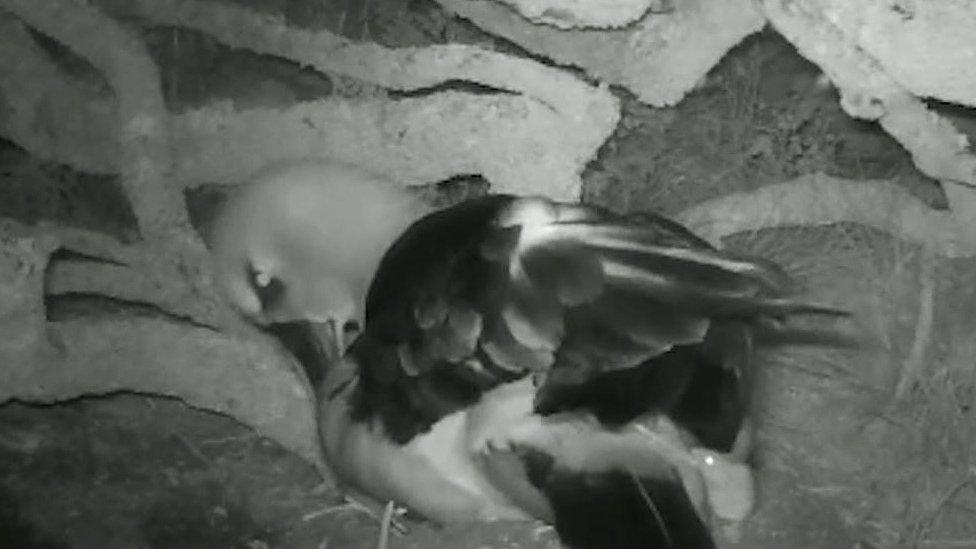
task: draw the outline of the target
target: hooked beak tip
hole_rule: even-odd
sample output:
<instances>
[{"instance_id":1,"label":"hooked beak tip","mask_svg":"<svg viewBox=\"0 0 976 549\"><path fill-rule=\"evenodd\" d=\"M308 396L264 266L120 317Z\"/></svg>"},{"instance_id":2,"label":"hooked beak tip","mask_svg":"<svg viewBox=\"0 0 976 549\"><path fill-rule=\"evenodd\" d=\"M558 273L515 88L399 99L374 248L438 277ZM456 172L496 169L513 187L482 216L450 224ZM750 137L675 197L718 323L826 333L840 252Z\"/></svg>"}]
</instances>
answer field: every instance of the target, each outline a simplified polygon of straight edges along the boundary
<instances>
[{"instance_id":1,"label":"hooked beak tip","mask_svg":"<svg viewBox=\"0 0 976 549\"><path fill-rule=\"evenodd\" d=\"M318 348L328 361L337 361L343 358L348 347L357 335L359 326L355 320L348 320L344 317L329 316L318 320L308 320L307 324L318 343Z\"/></svg>"},{"instance_id":2,"label":"hooked beak tip","mask_svg":"<svg viewBox=\"0 0 976 549\"><path fill-rule=\"evenodd\" d=\"M321 324L319 329L321 333L320 336L324 345L323 349L331 359L339 359L344 355L346 344L344 336L343 324L336 319L330 318Z\"/></svg>"}]
</instances>

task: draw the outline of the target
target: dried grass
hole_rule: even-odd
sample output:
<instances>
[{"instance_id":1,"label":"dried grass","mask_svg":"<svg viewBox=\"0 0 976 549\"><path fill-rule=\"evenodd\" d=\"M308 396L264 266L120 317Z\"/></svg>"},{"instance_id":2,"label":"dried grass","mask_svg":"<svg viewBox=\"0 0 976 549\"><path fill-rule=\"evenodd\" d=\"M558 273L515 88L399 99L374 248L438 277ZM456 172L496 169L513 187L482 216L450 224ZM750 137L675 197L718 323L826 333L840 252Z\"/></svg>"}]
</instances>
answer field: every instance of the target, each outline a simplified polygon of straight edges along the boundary
<instances>
[{"instance_id":1,"label":"dried grass","mask_svg":"<svg viewBox=\"0 0 976 549\"><path fill-rule=\"evenodd\" d=\"M772 353L761 376L757 405L767 466L793 472L805 493L829 500L849 527L867 527L869 542L880 547L976 547L976 470L971 459L976 453L976 341L976 300L974 291L960 292L976 262L949 262L881 232L854 225L839 225L822 228L783 228L728 238L729 247L762 255L785 264L810 293L827 302L842 305L855 312L856 322L872 343L859 351L785 350Z\"/></svg>"}]
</instances>

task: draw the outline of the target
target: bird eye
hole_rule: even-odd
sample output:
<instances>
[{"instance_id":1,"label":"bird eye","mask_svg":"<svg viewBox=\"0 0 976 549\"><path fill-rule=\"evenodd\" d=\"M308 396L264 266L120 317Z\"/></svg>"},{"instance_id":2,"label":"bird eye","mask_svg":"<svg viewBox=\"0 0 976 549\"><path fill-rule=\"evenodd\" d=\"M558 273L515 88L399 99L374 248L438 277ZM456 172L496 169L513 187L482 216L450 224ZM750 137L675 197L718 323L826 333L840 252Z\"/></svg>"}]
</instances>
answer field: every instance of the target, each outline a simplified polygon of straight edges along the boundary
<instances>
[{"instance_id":1,"label":"bird eye","mask_svg":"<svg viewBox=\"0 0 976 549\"><path fill-rule=\"evenodd\" d=\"M253 286L257 288L264 288L271 284L274 278L267 270L258 268L252 261L246 261L244 267L248 281Z\"/></svg>"},{"instance_id":2,"label":"bird eye","mask_svg":"<svg viewBox=\"0 0 976 549\"><path fill-rule=\"evenodd\" d=\"M248 279L261 304L263 310L267 311L273 310L283 301L286 288L284 284L281 280L267 272L254 267L250 262L247 266Z\"/></svg>"},{"instance_id":3,"label":"bird eye","mask_svg":"<svg viewBox=\"0 0 976 549\"><path fill-rule=\"evenodd\" d=\"M255 286L263 288L268 286L273 282L273 277L267 273L263 272L255 272L253 279Z\"/></svg>"}]
</instances>

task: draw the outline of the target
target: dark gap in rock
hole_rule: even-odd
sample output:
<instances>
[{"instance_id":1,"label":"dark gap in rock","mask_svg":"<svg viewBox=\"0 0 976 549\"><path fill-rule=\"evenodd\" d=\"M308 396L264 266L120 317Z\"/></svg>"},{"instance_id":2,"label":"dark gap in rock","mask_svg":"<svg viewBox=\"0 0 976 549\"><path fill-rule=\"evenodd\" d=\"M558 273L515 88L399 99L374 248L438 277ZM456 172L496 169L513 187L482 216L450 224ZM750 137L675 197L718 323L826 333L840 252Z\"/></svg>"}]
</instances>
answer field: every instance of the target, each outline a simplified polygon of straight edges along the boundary
<instances>
[{"instance_id":1,"label":"dark gap in rock","mask_svg":"<svg viewBox=\"0 0 976 549\"><path fill-rule=\"evenodd\" d=\"M45 34L31 27L25 25L35 43L61 71L76 83L88 87L92 92L102 94L112 94L113 90L102 73L85 58L77 54L68 47Z\"/></svg>"},{"instance_id":2,"label":"dark gap in rock","mask_svg":"<svg viewBox=\"0 0 976 549\"><path fill-rule=\"evenodd\" d=\"M138 227L137 222L117 176L84 173L56 163L36 159L20 147L9 141L0 138L0 216L9 217L26 224L32 225L42 221L53 221L65 226L89 230L110 235L124 242L135 242L138 238Z\"/></svg>"},{"instance_id":3,"label":"dark gap in rock","mask_svg":"<svg viewBox=\"0 0 976 549\"><path fill-rule=\"evenodd\" d=\"M131 318L147 318L163 320L181 324L188 324L198 328L211 329L215 328L195 322L192 318L173 313L153 304L84 292L68 292L56 294L45 294L44 301L47 320L53 322L75 320L83 318L103 318L108 317Z\"/></svg>"},{"instance_id":4,"label":"dark gap in rock","mask_svg":"<svg viewBox=\"0 0 976 549\"><path fill-rule=\"evenodd\" d=\"M334 94L335 84L329 75L294 62L270 55L258 54L245 50L235 50L200 32L176 27L155 27L144 30L144 36L150 53L161 68L162 87L168 110L180 112L204 106L221 99L231 99L239 109L267 106L289 106L295 103L329 97Z\"/></svg>"},{"instance_id":5,"label":"dark gap in rock","mask_svg":"<svg viewBox=\"0 0 976 549\"><path fill-rule=\"evenodd\" d=\"M449 91L462 92L477 95L494 95L498 94L511 95L520 95L516 92L503 89L480 83L456 79L451 79L440 83L430 86L408 90L390 90L387 95L392 99L397 99L423 97Z\"/></svg>"}]
</instances>

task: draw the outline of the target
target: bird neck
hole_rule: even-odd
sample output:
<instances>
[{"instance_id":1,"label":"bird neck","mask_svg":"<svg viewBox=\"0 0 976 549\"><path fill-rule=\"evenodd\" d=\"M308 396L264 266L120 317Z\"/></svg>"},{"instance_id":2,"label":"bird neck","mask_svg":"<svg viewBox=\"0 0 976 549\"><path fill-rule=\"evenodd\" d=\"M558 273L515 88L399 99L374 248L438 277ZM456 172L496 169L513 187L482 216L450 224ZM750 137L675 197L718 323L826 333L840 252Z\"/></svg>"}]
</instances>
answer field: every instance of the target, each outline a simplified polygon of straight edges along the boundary
<instances>
[{"instance_id":1,"label":"bird neck","mask_svg":"<svg viewBox=\"0 0 976 549\"><path fill-rule=\"evenodd\" d=\"M388 204L369 213L364 220L363 235L360 241L360 251L363 262L360 268L361 275L357 283L357 290L361 299L360 303L364 304L370 287L382 261L388 252L410 226L423 217L437 209L404 190L396 202ZM362 242L367 240L368 244Z\"/></svg>"}]
</instances>

